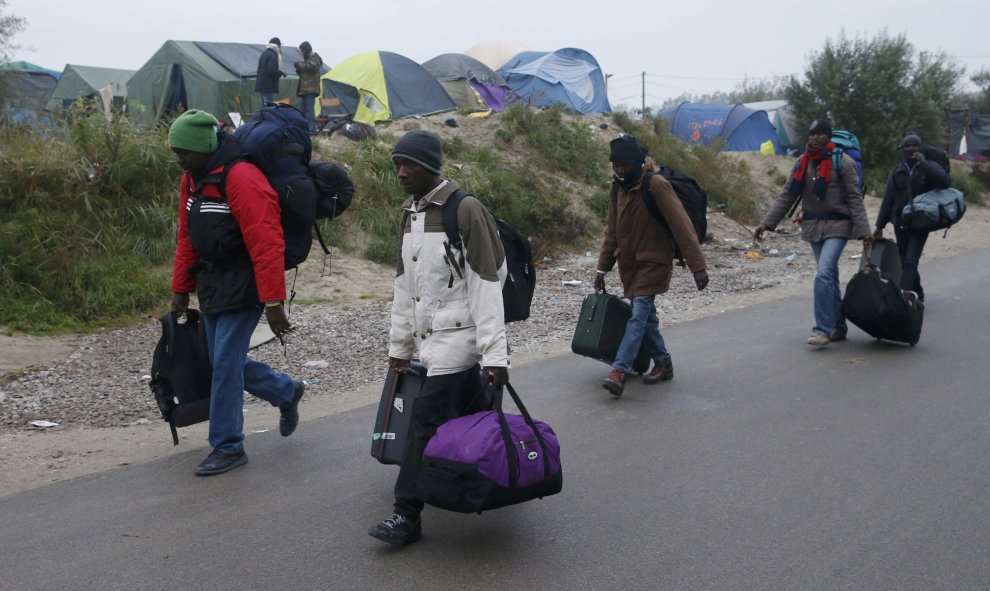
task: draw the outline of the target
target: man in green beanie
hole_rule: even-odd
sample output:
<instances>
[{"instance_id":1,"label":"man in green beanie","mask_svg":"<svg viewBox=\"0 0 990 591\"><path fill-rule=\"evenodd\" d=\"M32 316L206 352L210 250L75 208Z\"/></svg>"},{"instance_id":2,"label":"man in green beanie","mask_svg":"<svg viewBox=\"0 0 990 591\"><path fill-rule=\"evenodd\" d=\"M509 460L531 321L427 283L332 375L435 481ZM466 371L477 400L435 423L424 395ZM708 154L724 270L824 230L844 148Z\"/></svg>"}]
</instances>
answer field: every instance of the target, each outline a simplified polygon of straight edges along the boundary
<instances>
[{"instance_id":1,"label":"man in green beanie","mask_svg":"<svg viewBox=\"0 0 990 591\"><path fill-rule=\"evenodd\" d=\"M178 235L171 286L172 294L171 311L178 316L187 313L190 292L196 289L203 318L213 371L210 410L209 441L214 451L196 468L196 475L207 476L225 472L248 462L243 447L243 396L244 390L280 408L280 435L290 436L299 422L298 407L306 384L247 356L251 336L264 312L270 328L281 340L291 328L283 306L286 293L284 275L284 243L278 198L264 174L255 165L241 160L241 147L234 136L218 131L216 118L202 110L189 110L176 119L169 128L168 143L184 172L181 182Z\"/></svg>"}]
</instances>

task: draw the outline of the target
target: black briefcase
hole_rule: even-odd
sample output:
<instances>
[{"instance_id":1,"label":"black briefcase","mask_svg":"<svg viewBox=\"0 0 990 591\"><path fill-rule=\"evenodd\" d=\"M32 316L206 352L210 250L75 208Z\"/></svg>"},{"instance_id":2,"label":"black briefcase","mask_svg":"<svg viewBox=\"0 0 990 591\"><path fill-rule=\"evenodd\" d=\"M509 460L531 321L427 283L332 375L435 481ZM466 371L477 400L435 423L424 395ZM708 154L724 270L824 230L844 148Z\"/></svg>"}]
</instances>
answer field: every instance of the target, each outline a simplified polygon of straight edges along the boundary
<instances>
[{"instance_id":1,"label":"black briefcase","mask_svg":"<svg viewBox=\"0 0 990 591\"><path fill-rule=\"evenodd\" d=\"M411 435L413 414L415 403L421 391L426 378L426 368L416 360L412 360L408 369L404 374L399 374L389 369L387 375L375 421L372 436L371 455L384 464L401 464L406 442Z\"/></svg>"}]
</instances>

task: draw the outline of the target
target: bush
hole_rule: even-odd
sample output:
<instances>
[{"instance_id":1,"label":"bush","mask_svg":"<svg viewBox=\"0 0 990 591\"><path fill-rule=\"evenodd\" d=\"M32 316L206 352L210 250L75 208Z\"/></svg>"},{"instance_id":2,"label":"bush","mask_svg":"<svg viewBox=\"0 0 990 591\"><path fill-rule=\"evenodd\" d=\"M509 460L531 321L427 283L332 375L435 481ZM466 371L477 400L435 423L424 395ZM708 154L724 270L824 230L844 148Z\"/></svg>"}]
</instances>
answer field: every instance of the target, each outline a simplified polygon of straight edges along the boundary
<instances>
[{"instance_id":1,"label":"bush","mask_svg":"<svg viewBox=\"0 0 990 591\"><path fill-rule=\"evenodd\" d=\"M985 205L985 199L983 193L985 188L978 178L957 167L951 170L951 186L957 189L963 193L965 202L970 204Z\"/></svg>"},{"instance_id":2,"label":"bush","mask_svg":"<svg viewBox=\"0 0 990 591\"><path fill-rule=\"evenodd\" d=\"M0 309L0 325L31 332L48 332L101 325L167 300L167 266L174 251L179 169L168 150L160 130L135 128L119 114L109 121L83 103L72 109L66 122L47 136L23 127L4 128L0 151L0 216L0 296L6 304Z\"/></svg>"}]
</instances>

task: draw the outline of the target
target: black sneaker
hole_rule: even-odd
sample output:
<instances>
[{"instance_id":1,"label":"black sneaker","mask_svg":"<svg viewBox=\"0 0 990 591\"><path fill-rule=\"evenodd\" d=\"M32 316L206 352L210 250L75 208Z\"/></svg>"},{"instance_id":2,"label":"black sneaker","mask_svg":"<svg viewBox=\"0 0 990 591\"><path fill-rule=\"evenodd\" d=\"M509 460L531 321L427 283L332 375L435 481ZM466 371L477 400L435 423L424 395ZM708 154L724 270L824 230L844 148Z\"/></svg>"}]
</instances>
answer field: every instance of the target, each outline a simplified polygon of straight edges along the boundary
<instances>
[{"instance_id":1,"label":"black sneaker","mask_svg":"<svg viewBox=\"0 0 990 591\"><path fill-rule=\"evenodd\" d=\"M306 382L302 380L294 381L294 395L292 401L280 408L279 432L284 437L290 436L295 430L299 421L298 405L304 394L306 386Z\"/></svg>"},{"instance_id":2,"label":"black sneaker","mask_svg":"<svg viewBox=\"0 0 990 591\"><path fill-rule=\"evenodd\" d=\"M369 535L384 542L395 545L403 545L413 543L419 540L422 534L421 523L419 519L414 520L398 514L393 514L382 522L374 526L367 531Z\"/></svg>"},{"instance_id":3,"label":"black sneaker","mask_svg":"<svg viewBox=\"0 0 990 591\"><path fill-rule=\"evenodd\" d=\"M233 454L228 454L214 449L205 460L198 465L195 471L196 476L206 476L220 474L231 470L248 462L248 458L243 450Z\"/></svg>"}]
</instances>

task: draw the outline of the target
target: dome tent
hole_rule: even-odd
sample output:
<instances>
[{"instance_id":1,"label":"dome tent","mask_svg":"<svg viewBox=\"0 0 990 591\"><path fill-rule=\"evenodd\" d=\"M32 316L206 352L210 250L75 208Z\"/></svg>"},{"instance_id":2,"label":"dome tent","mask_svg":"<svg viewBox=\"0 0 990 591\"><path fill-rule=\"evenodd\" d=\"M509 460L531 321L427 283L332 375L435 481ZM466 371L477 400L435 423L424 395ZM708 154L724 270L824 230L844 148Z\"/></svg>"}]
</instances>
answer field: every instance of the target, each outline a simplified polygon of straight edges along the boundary
<instances>
[{"instance_id":1,"label":"dome tent","mask_svg":"<svg viewBox=\"0 0 990 591\"><path fill-rule=\"evenodd\" d=\"M512 90L530 105L541 108L562 105L569 110L583 114L597 114L611 112L605 90L604 77L598 63L590 53L577 48L565 48L550 52L529 51L518 54L497 70Z\"/></svg>"},{"instance_id":2,"label":"dome tent","mask_svg":"<svg viewBox=\"0 0 990 591\"><path fill-rule=\"evenodd\" d=\"M457 106L472 111L500 111L516 97L506 84L504 79L485 64L465 54L447 53L435 57L421 64L433 77L437 79Z\"/></svg>"},{"instance_id":3,"label":"dome tent","mask_svg":"<svg viewBox=\"0 0 990 591\"><path fill-rule=\"evenodd\" d=\"M351 56L338 64L321 77L320 116L351 114L354 121L373 125L377 122L415 115L426 115L456 109L455 104L437 80L424 68L410 59L395 53L384 51L368 51ZM325 106L324 99L339 99L339 105Z\"/></svg>"},{"instance_id":4,"label":"dome tent","mask_svg":"<svg viewBox=\"0 0 990 591\"><path fill-rule=\"evenodd\" d=\"M762 143L772 141L775 153L780 153L776 129L770 122L765 111L752 109L743 105L705 104L691 103L686 101L673 108L660 110L659 116L671 123L671 133L687 144L707 145L718 137L725 141L725 151L759 151Z\"/></svg>"}]
</instances>

